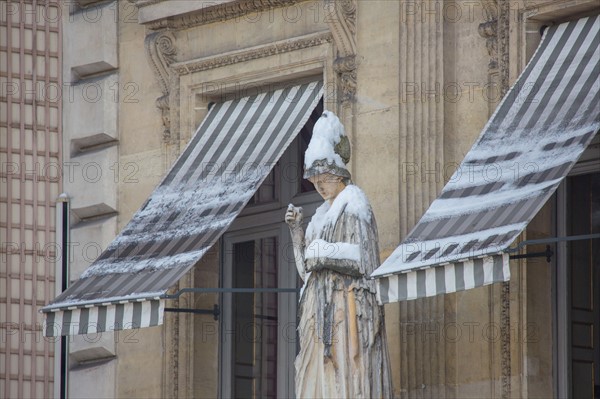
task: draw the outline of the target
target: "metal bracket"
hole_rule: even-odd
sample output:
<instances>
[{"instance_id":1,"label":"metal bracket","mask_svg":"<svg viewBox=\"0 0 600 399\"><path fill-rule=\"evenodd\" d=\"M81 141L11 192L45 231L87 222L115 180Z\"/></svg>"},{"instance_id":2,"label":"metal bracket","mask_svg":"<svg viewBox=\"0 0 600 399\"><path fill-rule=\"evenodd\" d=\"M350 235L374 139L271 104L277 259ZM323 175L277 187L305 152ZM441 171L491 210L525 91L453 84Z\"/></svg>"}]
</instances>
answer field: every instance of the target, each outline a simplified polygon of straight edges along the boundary
<instances>
[{"instance_id":1,"label":"metal bracket","mask_svg":"<svg viewBox=\"0 0 600 399\"><path fill-rule=\"evenodd\" d=\"M513 253L517 252L527 245L547 244L563 242L584 240L600 238L600 233L596 234L592 234L561 237L555 237L542 239L526 240L519 243L516 247L504 249L504 252L509 253ZM550 245L546 245L546 251L523 254L511 255L509 259L515 259L539 257L546 257L547 262L550 262L554 253L551 249Z\"/></svg>"},{"instance_id":2,"label":"metal bracket","mask_svg":"<svg viewBox=\"0 0 600 399\"><path fill-rule=\"evenodd\" d=\"M299 293L301 289L297 288L197 288L187 287L189 288L184 288L178 291L173 294L166 294L160 297L163 299L175 299L179 298L182 294L187 293Z\"/></svg>"},{"instance_id":3,"label":"metal bracket","mask_svg":"<svg viewBox=\"0 0 600 399\"><path fill-rule=\"evenodd\" d=\"M164 312L184 313L201 314L212 314L215 321L219 320L220 313L220 309L219 305L215 304L214 305L213 309L203 309L181 308L164 308Z\"/></svg>"},{"instance_id":4,"label":"metal bracket","mask_svg":"<svg viewBox=\"0 0 600 399\"><path fill-rule=\"evenodd\" d=\"M554 254L554 253L551 249L550 245L547 245L545 251L539 252L535 252L524 254L522 254L512 255L508 257L511 259L534 258L539 257L546 257L546 260L549 264L551 261L551 259Z\"/></svg>"}]
</instances>

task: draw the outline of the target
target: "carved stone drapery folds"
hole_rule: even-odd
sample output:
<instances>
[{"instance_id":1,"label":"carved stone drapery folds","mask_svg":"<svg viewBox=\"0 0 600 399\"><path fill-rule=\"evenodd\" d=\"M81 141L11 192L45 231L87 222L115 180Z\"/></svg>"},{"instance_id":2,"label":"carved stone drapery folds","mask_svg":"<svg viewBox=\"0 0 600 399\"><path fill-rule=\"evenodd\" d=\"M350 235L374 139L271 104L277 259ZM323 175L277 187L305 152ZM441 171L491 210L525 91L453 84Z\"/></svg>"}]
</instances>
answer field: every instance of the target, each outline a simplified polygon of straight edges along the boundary
<instances>
[{"instance_id":1,"label":"carved stone drapery folds","mask_svg":"<svg viewBox=\"0 0 600 399\"><path fill-rule=\"evenodd\" d=\"M169 66L174 62L177 51L174 45L174 38L171 32L154 32L146 36L145 41L146 52L149 63L154 73L163 95L156 100L156 105L161 112L163 127L163 140L168 143L171 138L170 107L170 103L169 99L171 92L170 88L171 74Z\"/></svg>"}]
</instances>

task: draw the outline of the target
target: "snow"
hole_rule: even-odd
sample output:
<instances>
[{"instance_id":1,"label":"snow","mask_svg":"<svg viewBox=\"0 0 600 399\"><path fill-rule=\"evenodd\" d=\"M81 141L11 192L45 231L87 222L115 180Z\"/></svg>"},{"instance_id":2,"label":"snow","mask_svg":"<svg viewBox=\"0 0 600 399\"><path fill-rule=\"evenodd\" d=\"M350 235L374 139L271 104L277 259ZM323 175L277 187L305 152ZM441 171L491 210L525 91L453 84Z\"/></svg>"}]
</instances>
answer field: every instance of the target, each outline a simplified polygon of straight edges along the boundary
<instances>
[{"instance_id":1,"label":"snow","mask_svg":"<svg viewBox=\"0 0 600 399\"><path fill-rule=\"evenodd\" d=\"M514 231L515 238L526 227L527 222L514 224L502 226L486 230L479 231L462 235L424 241L416 243L403 243L388 257L384 263L371 274L371 277L383 277L387 275L410 271L420 269L428 266L442 264L452 262L459 262L463 259L474 258L495 254L503 251L505 247L493 246L487 247L480 250L471 250L457 257L458 252L464 245L473 240L481 240L482 237L489 237L495 235L501 236ZM427 260L423 260L421 255L434 248L441 248L440 252ZM437 254L443 253L445 248L449 248L452 244L460 244L455 250L443 257ZM405 262L405 258L418 251L422 253L414 260L410 262Z\"/></svg>"},{"instance_id":2,"label":"snow","mask_svg":"<svg viewBox=\"0 0 600 399\"><path fill-rule=\"evenodd\" d=\"M227 179L213 179L212 184L202 184L200 188L183 184L167 186L159 186L151 196L147 205L138 211L123 231L113 240L108 249L119 251L131 244L142 246L149 242L173 242L178 239L188 237L187 245L202 234L224 229L232 223L236 216L234 210L240 202L246 202L253 194L259 179L263 178L262 173L250 171L240 176L233 176ZM117 273L135 273L147 270L162 270L187 265L196 261L205 253L211 242L196 250L171 256L154 259L143 259L145 254L133 253L134 256L116 259L112 257L101 261L96 261L82 274L82 278ZM175 212L179 212L178 217L169 224L166 219ZM159 244L156 244L149 252L153 251ZM156 223L148 223L157 218ZM217 213L218 208L222 211Z\"/></svg>"},{"instance_id":3,"label":"snow","mask_svg":"<svg viewBox=\"0 0 600 399\"><path fill-rule=\"evenodd\" d=\"M545 190L560 183L562 175L555 179L542 181L536 184L530 183L519 188L517 184L521 178L531 173L541 172L577 160L585 148L579 142L563 148L562 143L572 137L580 137L588 132L600 129L600 124L595 123L578 129L551 129L543 135L540 131L528 135L538 136L537 140L521 139L522 132L516 131L496 139L479 142L473 147L442 192L461 189L498 182L506 183L502 188L467 200L463 198L437 198L421 220L430 221L442 217L454 216L492 208L540 195ZM483 161L489 158L510 153L519 154L511 160L497 161L486 165ZM545 146L552 143L560 143L554 148L546 151Z\"/></svg>"},{"instance_id":4,"label":"snow","mask_svg":"<svg viewBox=\"0 0 600 399\"><path fill-rule=\"evenodd\" d=\"M315 239L306 247L305 254L306 259L319 258L325 258L341 260L351 260L359 262L361 258L359 245L341 242L336 242L332 243L321 239Z\"/></svg>"},{"instance_id":5,"label":"snow","mask_svg":"<svg viewBox=\"0 0 600 399\"><path fill-rule=\"evenodd\" d=\"M114 297L102 298L101 303L96 299L86 300L70 297L58 303L48 305L40 311L44 313L53 312L63 309L87 307L85 305L94 306L100 306L107 303L130 302L156 299L161 297L166 293L163 291L155 291L151 292L146 292L134 293L129 295Z\"/></svg>"},{"instance_id":6,"label":"snow","mask_svg":"<svg viewBox=\"0 0 600 399\"><path fill-rule=\"evenodd\" d=\"M348 185L340 192L331 205L326 201L317 209L307 228L306 236L309 241L315 237L322 230L325 225L336 222L343 210L344 211L354 215L367 222L370 222L372 215L372 211L367 198L363 191L354 184Z\"/></svg>"},{"instance_id":7,"label":"snow","mask_svg":"<svg viewBox=\"0 0 600 399\"><path fill-rule=\"evenodd\" d=\"M183 267L196 262L209 249L205 247L198 250L175 254L175 255L156 258L137 260L125 258L114 259L110 258L96 262L86 270L81 276L81 278L86 278L94 276L100 276L110 274L119 274L126 273L131 274L149 270L158 270L171 269L179 267Z\"/></svg>"},{"instance_id":8,"label":"snow","mask_svg":"<svg viewBox=\"0 0 600 399\"><path fill-rule=\"evenodd\" d=\"M323 115L318 119L313 128L313 134L305 154L305 168L310 166L316 161L325 159L330 164L335 164L340 167L344 168L345 164L340 156L334 152L334 148L345 134L344 128L339 119L335 114L329 111L324 111Z\"/></svg>"}]
</instances>

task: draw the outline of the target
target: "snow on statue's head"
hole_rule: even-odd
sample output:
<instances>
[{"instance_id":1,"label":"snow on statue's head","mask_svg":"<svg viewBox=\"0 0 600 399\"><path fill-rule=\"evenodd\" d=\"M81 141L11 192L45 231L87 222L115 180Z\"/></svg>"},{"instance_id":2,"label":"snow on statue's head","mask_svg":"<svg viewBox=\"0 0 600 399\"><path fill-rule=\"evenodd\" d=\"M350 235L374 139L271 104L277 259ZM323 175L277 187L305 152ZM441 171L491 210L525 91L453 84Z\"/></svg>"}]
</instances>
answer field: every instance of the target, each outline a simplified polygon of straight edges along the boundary
<instances>
[{"instance_id":1,"label":"snow on statue's head","mask_svg":"<svg viewBox=\"0 0 600 399\"><path fill-rule=\"evenodd\" d=\"M308 179L315 176L325 174L329 174L342 177L345 183L350 182L351 175L346 166L350 159L351 152L349 140L345 134L345 130L338 117L333 113L329 111L324 111L322 115L314 125L312 137L305 153L304 172L304 178Z\"/></svg>"}]
</instances>

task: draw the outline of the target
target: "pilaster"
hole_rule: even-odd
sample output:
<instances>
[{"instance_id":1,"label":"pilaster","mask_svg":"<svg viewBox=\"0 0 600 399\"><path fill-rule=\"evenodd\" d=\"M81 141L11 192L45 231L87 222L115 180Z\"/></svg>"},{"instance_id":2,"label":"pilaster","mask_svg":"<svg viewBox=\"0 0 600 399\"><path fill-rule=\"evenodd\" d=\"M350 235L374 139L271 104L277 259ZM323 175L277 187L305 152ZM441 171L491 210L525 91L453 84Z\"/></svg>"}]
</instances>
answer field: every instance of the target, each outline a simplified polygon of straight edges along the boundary
<instances>
[{"instance_id":1,"label":"pilaster","mask_svg":"<svg viewBox=\"0 0 600 399\"><path fill-rule=\"evenodd\" d=\"M444 77L444 20L442 13L444 1L428 0L422 2L402 2L401 11L399 50L400 54L400 106L398 123L400 138L399 168L401 180L399 207L400 234L403 238L417 222L446 182L441 178L444 159L444 101L443 97ZM446 397L446 341L442 335L445 321L445 296L436 297L404 302L399 305L400 342L391 344L400 345L400 385L403 389L401 397Z\"/></svg>"}]
</instances>

